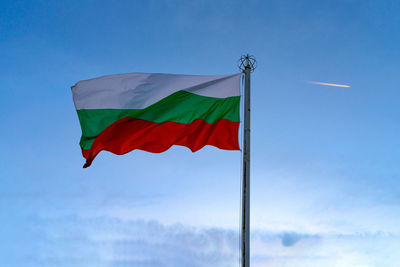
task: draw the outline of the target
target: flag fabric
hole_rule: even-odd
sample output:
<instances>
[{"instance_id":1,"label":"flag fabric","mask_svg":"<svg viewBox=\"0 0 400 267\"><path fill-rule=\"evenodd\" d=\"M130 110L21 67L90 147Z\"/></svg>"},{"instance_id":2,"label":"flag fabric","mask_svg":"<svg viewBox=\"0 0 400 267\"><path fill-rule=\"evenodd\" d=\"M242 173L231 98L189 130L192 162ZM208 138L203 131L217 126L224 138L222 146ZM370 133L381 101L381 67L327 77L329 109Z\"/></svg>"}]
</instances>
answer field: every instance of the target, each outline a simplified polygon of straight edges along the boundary
<instances>
[{"instance_id":1,"label":"flag fabric","mask_svg":"<svg viewBox=\"0 0 400 267\"><path fill-rule=\"evenodd\" d=\"M164 74L131 73L127 74L109 75L79 82L71 87L74 101L82 130L82 136L80 142L82 153L86 161L84 167L88 167L100 151L104 150L121 155L136 149L157 153L165 151L173 145L187 146L193 153L208 144L225 150L239 150L238 137L240 118L240 74L208 76Z\"/></svg>"}]
</instances>

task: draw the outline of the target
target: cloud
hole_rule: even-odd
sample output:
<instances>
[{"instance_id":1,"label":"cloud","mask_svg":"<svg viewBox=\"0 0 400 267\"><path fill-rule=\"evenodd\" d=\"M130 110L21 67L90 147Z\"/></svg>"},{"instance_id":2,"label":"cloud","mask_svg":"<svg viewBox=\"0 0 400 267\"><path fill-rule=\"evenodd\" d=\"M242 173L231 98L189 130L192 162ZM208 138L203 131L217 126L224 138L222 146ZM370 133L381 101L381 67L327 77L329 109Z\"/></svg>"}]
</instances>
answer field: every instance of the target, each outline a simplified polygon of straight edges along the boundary
<instances>
[{"instance_id":1,"label":"cloud","mask_svg":"<svg viewBox=\"0 0 400 267\"><path fill-rule=\"evenodd\" d=\"M180 267L191 266L195 267L212 266L227 267L239 265L239 229L205 228L194 227L180 224L166 225L156 221L134 220L123 220L105 216L86 218L78 216L67 216L69 217L43 218L30 221L36 228L40 228L40 234L30 237L37 239L29 241L36 246L31 255L22 255L27 260L25 266L83 266L110 267L121 266L128 267L132 266L147 267ZM297 232L281 232L253 231L251 237L252 267L263 266L285 267L289 266L304 267L337 267L357 266L370 267L378 266L393 267L400 259L397 253L400 242L400 237L381 233L369 233L345 235L324 233L320 235Z\"/></svg>"},{"instance_id":2,"label":"cloud","mask_svg":"<svg viewBox=\"0 0 400 267\"><path fill-rule=\"evenodd\" d=\"M282 245L286 247L288 247L292 246L301 240L302 236L296 233L284 233L282 236Z\"/></svg>"},{"instance_id":3,"label":"cloud","mask_svg":"<svg viewBox=\"0 0 400 267\"><path fill-rule=\"evenodd\" d=\"M181 225L167 226L162 225L157 222L141 222L137 221L129 223L131 228L136 228L135 233L130 234L112 241L112 257L110 260L111 266L119 264L126 264L122 266L234 266L237 250L234 245L239 243L235 234L231 231L220 229L198 229L187 227ZM148 264L155 263L153 265Z\"/></svg>"},{"instance_id":4,"label":"cloud","mask_svg":"<svg viewBox=\"0 0 400 267\"><path fill-rule=\"evenodd\" d=\"M40 240L40 250L35 252L35 261L40 266L149 266L167 267L192 266L234 266L238 261L238 249L239 239L235 231L215 228L200 229L178 224L168 226L155 221L144 221L140 220L128 221L107 217L92 218L72 217L67 217L54 219L48 218L40 222L41 227L45 228L45 237Z\"/></svg>"}]
</instances>

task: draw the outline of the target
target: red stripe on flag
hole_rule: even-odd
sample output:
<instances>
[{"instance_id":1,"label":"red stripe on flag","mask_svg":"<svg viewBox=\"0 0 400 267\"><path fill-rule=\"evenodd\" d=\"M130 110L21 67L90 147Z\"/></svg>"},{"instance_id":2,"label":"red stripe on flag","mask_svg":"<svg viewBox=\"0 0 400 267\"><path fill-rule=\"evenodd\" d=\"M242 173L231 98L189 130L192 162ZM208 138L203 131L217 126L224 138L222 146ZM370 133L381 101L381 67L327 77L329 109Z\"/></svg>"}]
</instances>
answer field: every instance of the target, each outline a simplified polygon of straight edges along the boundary
<instances>
[{"instance_id":1,"label":"red stripe on flag","mask_svg":"<svg viewBox=\"0 0 400 267\"><path fill-rule=\"evenodd\" d=\"M173 145L179 145L188 147L193 153L206 145L210 145L227 150L240 150L238 142L238 138L239 122L232 122L225 119L221 119L214 123L210 124L201 119L196 120L189 124L185 124L173 122L156 123L134 118L126 117L112 124L97 136L90 149L81 151L86 159L84 168L89 167L94 159L100 151L105 150L120 155L127 153L135 149L156 153L160 153L166 151Z\"/></svg>"}]
</instances>

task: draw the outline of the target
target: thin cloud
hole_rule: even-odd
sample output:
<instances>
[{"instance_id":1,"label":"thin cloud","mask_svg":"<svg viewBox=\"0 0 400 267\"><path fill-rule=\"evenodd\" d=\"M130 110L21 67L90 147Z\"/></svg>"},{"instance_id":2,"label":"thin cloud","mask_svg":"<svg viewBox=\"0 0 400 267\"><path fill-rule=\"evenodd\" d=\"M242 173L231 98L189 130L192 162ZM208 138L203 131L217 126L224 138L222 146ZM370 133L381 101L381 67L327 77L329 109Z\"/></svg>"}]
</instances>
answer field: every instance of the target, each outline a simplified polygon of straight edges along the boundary
<instances>
[{"instance_id":1,"label":"thin cloud","mask_svg":"<svg viewBox=\"0 0 400 267\"><path fill-rule=\"evenodd\" d=\"M215 266L222 267L238 266L239 260L239 234L237 230L216 228L195 228L185 225L165 225L157 221L130 220L122 220L106 216L93 218L74 216L36 219L41 235L36 235L38 244L37 249L29 254L29 266L63 266L67 263L73 266L120 266L128 267L132 266L151 267L182 267L186 266L201 267ZM278 267L290 266L303 267L335 267L339 264L344 267L363 266L374 266L397 267L400 257L397 252L400 236L378 233L356 233L347 235L335 234L311 235L307 233L295 232L278 232L256 231L252 233L252 266L257 267L273 266ZM26 266L21 264L15 266Z\"/></svg>"},{"instance_id":2,"label":"thin cloud","mask_svg":"<svg viewBox=\"0 0 400 267\"><path fill-rule=\"evenodd\" d=\"M282 236L282 245L286 247L289 247L294 245L298 242L303 238L303 236L297 233L284 233Z\"/></svg>"},{"instance_id":3,"label":"thin cloud","mask_svg":"<svg viewBox=\"0 0 400 267\"><path fill-rule=\"evenodd\" d=\"M308 81L308 83L312 84L321 85L327 86L340 87L349 88L352 86L340 84L330 83L322 82L312 81Z\"/></svg>"}]
</instances>

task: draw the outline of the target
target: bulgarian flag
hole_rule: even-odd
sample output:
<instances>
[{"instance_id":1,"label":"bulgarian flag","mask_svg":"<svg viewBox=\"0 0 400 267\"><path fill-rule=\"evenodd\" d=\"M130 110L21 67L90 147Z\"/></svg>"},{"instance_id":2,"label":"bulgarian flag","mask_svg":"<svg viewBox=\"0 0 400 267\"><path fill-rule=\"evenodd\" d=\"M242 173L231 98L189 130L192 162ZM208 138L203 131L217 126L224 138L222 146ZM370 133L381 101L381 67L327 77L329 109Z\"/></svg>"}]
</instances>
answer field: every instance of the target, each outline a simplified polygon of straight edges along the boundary
<instances>
[{"instance_id":1,"label":"bulgarian flag","mask_svg":"<svg viewBox=\"0 0 400 267\"><path fill-rule=\"evenodd\" d=\"M227 150L239 150L238 137L240 118L240 83L241 73L229 75L203 76L187 75L132 73L126 74L110 75L82 81L71 87L74 101L82 130L82 136L80 142L82 153L86 161L84 168L89 166L100 151L104 150L121 155L136 149L157 153L165 151L173 145L187 146L193 153L206 145L210 145Z\"/></svg>"}]
</instances>

